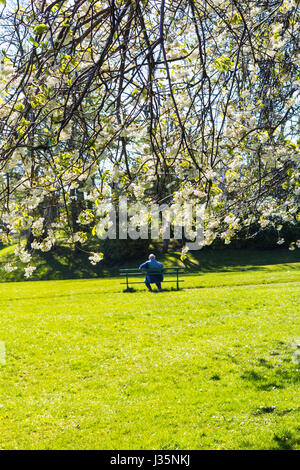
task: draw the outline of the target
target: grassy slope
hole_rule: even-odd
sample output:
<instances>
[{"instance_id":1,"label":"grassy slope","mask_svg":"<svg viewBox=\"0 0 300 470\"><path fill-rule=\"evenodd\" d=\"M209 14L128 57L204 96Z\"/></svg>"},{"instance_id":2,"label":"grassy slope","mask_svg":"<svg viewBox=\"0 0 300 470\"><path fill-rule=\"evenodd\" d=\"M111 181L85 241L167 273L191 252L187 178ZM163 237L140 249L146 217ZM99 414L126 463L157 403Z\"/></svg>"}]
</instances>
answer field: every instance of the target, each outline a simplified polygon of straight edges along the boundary
<instances>
[{"instance_id":1,"label":"grassy slope","mask_svg":"<svg viewBox=\"0 0 300 470\"><path fill-rule=\"evenodd\" d=\"M86 280L10 283L0 284L0 339L6 343L7 363L0 367L0 448L72 449L300 449L299 404L299 367L292 362L292 344L299 334L299 264L259 266L249 271L250 258L243 272L231 267L232 272L203 273L186 278L183 290L176 292L166 291L158 295L145 292L141 284L134 293L122 294L119 279Z\"/></svg>"},{"instance_id":2,"label":"grassy slope","mask_svg":"<svg viewBox=\"0 0 300 470\"><path fill-rule=\"evenodd\" d=\"M261 251L255 250L234 250L229 248L222 250L215 250L209 249L191 252L188 255L185 265L189 272L218 272L255 269L259 270L264 269L262 266L268 265L268 269L272 269L272 265L278 269L286 270L287 263L291 263L300 262L300 250L290 251L286 249L268 250ZM89 254L83 253L77 254L65 247L57 247L57 249L48 253L36 254L33 260L32 264L38 268L34 273L31 280L77 279L84 278L94 278L114 275L118 275L118 270L119 266L134 267L146 260L138 254L135 260L129 260L117 266L107 266L102 262L95 266L91 265L88 259ZM166 266L177 265L184 266L180 259L180 252L176 251L172 251L167 254L163 254L154 248L150 250L158 253L158 257ZM24 281L24 270L21 262L18 270L11 273L7 273L2 269L0 269L0 281ZM12 246L0 249L0 267L2 267L12 258L14 247Z\"/></svg>"}]
</instances>

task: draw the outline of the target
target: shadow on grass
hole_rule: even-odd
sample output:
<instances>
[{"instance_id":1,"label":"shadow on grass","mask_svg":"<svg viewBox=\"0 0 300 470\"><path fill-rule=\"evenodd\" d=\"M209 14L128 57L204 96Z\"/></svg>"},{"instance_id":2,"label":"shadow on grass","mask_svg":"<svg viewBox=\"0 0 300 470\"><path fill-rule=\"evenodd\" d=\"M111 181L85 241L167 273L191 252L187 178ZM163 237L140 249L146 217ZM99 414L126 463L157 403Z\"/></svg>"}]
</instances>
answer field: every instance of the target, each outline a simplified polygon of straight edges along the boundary
<instances>
[{"instance_id":1,"label":"shadow on grass","mask_svg":"<svg viewBox=\"0 0 300 470\"><path fill-rule=\"evenodd\" d=\"M276 444L271 450L277 450L275 449L286 450L291 450L295 449L296 445L298 447L300 443L300 438L295 436L292 432L287 430L281 433L275 434L274 435L273 439Z\"/></svg>"},{"instance_id":2,"label":"shadow on grass","mask_svg":"<svg viewBox=\"0 0 300 470\"><path fill-rule=\"evenodd\" d=\"M136 289L129 287L125 289L123 289L124 294L125 293L136 293L137 291Z\"/></svg>"},{"instance_id":3,"label":"shadow on grass","mask_svg":"<svg viewBox=\"0 0 300 470\"><path fill-rule=\"evenodd\" d=\"M257 373L256 371L252 370L250 371L245 371L241 378L248 381L252 385L259 391L269 391L275 389L280 389L284 388L284 384L283 386L279 381L274 381L274 379L275 378L269 379L262 373Z\"/></svg>"},{"instance_id":4,"label":"shadow on grass","mask_svg":"<svg viewBox=\"0 0 300 470\"><path fill-rule=\"evenodd\" d=\"M177 289L161 289L160 291L156 290L149 291L146 289L137 289L129 287L130 288L123 289L123 292L126 293L136 293L140 292L141 293L146 293L144 292L151 294L159 294L165 292L170 292L174 290L176 292L178 292Z\"/></svg>"}]
</instances>

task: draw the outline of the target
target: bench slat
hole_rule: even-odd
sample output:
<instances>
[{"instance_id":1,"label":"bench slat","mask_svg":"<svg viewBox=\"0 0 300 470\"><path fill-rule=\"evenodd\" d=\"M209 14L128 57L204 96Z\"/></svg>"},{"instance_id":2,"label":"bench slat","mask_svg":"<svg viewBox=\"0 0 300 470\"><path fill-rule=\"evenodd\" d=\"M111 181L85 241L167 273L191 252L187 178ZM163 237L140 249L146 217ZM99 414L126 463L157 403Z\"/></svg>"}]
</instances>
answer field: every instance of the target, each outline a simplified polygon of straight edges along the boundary
<instances>
[{"instance_id":1,"label":"bench slat","mask_svg":"<svg viewBox=\"0 0 300 470\"><path fill-rule=\"evenodd\" d=\"M131 276L142 275L142 276L149 275L161 274L168 275L176 275L177 273L177 271L165 272L158 271L154 272L150 271L144 272L140 272L136 271L138 272L123 273L119 273L120 276L129 275L127 276L133 277ZM185 272L178 272L178 274L182 274Z\"/></svg>"},{"instance_id":2,"label":"bench slat","mask_svg":"<svg viewBox=\"0 0 300 470\"><path fill-rule=\"evenodd\" d=\"M167 271L170 269L175 269L176 271L181 269L185 269L181 266L168 266L170 267L162 268L157 268L143 269L143 271ZM124 272L128 272L135 271L139 268L120 268L120 271Z\"/></svg>"},{"instance_id":3,"label":"bench slat","mask_svg":"<svg viewBox=\"0 0 300 470\"><path fill-rule=\"evenodd\" d=\"M136 272L152 274L157 274L174 272L175 273L183 273L185 269L181 268L165 268L161 270L157 269L158 270L153 269L137 270L136 268L130 270L120 269L120 274L131 274Z\"/></svg>"},{"instance_id":4,"label":"bench slat","mask_svg":"<svg viewBox=\"0 0 300 470\"><path fill-rule=\"evenodd\" d=\"M185 281L179 279L179 275L184 274L184 267L172 266L171 267L146 269L140 270L137 268L119 268L119 274L126 278L126 282L122 282L121 284L125 284L127 287L126 292L129 288L129 284L141 284L145 281L133 281L130 279L141 276L153 275L157 275L174 276L176 279L165 280L162 282L176 282L177 290L179 290L179 283Z\"/></svg>"}]
</instances>

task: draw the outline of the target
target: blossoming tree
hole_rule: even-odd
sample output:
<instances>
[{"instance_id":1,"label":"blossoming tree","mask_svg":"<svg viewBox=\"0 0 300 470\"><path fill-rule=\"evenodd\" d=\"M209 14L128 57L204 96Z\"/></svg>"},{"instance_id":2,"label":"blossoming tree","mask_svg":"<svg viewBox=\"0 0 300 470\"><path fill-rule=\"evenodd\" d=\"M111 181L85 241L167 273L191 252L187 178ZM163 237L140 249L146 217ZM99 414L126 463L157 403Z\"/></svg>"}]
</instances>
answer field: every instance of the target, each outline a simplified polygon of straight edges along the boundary
<instances>
[{"instance_id":1,"label":"blossoming tree","mask_svg":"<svg viewBox=\"0 0 300 470\"><path fill-rule=\"evenodd\" d=\"M241 230L258 223L260 227L273 226L278 229L278 243L285 243L280 234L282 222L299 222L299 148L297 139L299 74L299 0L244 1L230 0L42 0L31 2L1 0L0 107L1 146L0 161L1 241L11 243L26 230L31 234L26 247L20 244L15 255L24 263L26 277L32 273L31 256L33 250L48 251L63 234L70 244L78 243L83 250L89 229L95 236L104 213L96 209L120 195L127 195L130 201L167 202L171 208L178 210L188 201L204 205L204 244L209 246L217 236L227 243ZM90 259L93 264L101 260L101 254L92 253ZM300 242L295 240L291 245L291 250ZM13 264L8 264L6 270L14 269Z\"/></svg>"}]
</instances>

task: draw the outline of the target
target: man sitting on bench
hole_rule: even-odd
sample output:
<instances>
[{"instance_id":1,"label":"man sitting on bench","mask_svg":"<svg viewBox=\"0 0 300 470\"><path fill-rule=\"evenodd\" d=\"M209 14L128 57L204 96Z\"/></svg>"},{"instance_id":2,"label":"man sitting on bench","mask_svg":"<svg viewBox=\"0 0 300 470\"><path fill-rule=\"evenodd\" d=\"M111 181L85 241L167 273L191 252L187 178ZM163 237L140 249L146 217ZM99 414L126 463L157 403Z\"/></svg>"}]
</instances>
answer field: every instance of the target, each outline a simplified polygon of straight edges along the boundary
<instances>
[{"instance_id":1,"label":"man sitting on bench","mask_svg":"<svg viewBox=\"0 0 300 470\"><path fill-rule=\"evenodd\" d=\"M157 273L159 274L146 274L145 283L146 286L150 292L152 292L151 283L155 283L159 292L161 291L161 283L163 280L163 274ZM139 269L142 270L155 269L159 269L157 270L163 269L163 265L160 262L156 261L155 256L154 254L150 254L149 257L149 261L146 262L141 265L140 265Z\"/></svg>"}]
</instances>

